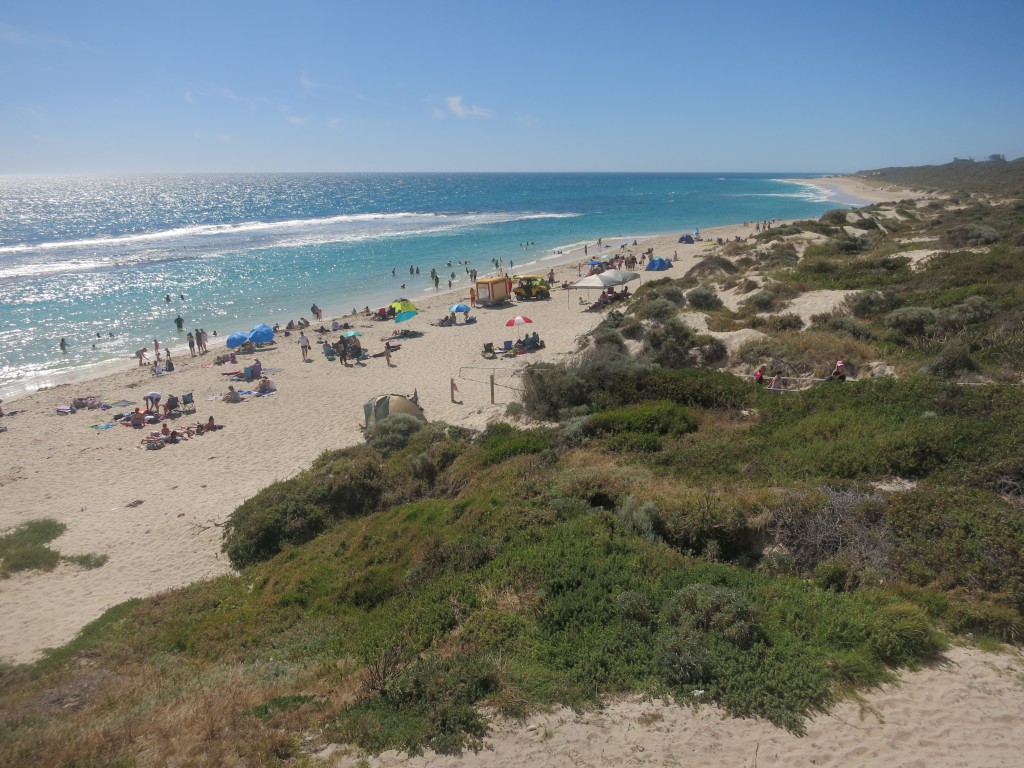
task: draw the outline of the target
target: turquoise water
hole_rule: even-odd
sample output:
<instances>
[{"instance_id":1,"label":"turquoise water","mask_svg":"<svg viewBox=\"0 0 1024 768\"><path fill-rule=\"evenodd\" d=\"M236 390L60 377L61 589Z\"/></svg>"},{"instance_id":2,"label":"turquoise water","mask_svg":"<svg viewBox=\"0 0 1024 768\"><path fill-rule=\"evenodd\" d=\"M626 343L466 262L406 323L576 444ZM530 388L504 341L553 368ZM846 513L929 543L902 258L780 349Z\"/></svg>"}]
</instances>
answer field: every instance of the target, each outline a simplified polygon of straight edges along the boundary
<instances>
[{"instance_id":1,"label":"turquoise water","mask_svg":"<svg viewBox=\"0 0 1024 768\"><path fill-rule=\"evenodd\" d=\"M81 177L0 176L0 396L60 380L60 375L110 360L128 360L134 350L160 339L162 346L182 347L187 330L202 327L221 336L259 324L307 316L315 301L328 317L402 296L413 299L433 291L429 270L438 268L444 289L452 272L455 286L467 287L469 266L486 275L496 258L520 265L554 257L558 251L602 237L636 237L746 221L815 217L838 204L814 187L783 182L789 174L236 174ZM180 313L186 329L178 333L172 320ZM65 354L57 347L62 337L68 342Z\"/></svg>"}]
</instances>

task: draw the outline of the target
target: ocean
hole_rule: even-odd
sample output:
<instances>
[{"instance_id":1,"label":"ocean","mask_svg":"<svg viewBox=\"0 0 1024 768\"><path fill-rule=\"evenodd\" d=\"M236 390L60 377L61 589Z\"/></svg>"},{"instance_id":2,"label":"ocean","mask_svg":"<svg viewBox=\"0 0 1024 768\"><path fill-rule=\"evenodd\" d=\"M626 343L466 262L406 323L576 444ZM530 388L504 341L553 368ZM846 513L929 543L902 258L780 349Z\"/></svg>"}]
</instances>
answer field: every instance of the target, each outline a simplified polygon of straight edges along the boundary
<instances>
[{"instance_id":1,"label":"ocean","mask_svg":"<svg viewBox=\"0 0 1024 768\"><path fill-rule=\"evenodd\" d=\"M783 182L796 174L587 173L583 174L312 174L307 173L102 176L0 176L0 397L35 389L96 371L112 361L130 362L134 351L156 340L180 350L189 330L201 327L222 337L254 325L307 317L314 302L330 317L403 297L413 300L434 290L429 274L436 267L444 290L448 283L468 289L468 269L491 273L496 259L523 271L559 260L559 252L599 238L633 238L741 222L815 217L844 203L816 186ZM185 328L178 332L173 319L180 314Z\"/></svg>"}]
</instances>

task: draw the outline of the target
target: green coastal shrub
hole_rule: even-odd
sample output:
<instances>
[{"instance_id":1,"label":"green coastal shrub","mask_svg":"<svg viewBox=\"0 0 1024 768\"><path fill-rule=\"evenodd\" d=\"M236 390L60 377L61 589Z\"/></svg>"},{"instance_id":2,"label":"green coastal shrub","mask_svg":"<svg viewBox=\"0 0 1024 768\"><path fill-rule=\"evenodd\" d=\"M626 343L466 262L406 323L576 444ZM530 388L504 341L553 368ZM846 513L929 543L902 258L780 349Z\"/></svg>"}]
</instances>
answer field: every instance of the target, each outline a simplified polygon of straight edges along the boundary
<instances>
[{"instance_id":1,"label":"green coastal shrub","mask_svg":"<svg viewBox=\"0 0 1024 768\"><path fill-rule=\"evenodd\" d=\"M886 327L892 329L905 336L924 336L934 324L936 319L936 311L926 307L905 307L889 313L885 316L884 323Z\"/></svg>"},{"instance_id":2,"label":"green coastal shrub","mask_svg":"<svg viewBox=\"0 0 1024 768\"><path fill-rule=\"evenodd\" d=\"M483 463L488 464L496 464L518 455L541 453L554 447L554 434L546 429L521 430L506 423L497 422L489 425L477 439L477 445L483 449Z\"/></svg>"},{"instance_id":3,"label":"green coastal shrub","mask_svg":"<svg viewBox=\"0 0 1024 768\"><path fill-rule=\"evenodd\" d=\"M764 289L747 297L742 303L753 310L762 312L770 310L773 306L776 298L774 292Z\"/></svg>"},{"instance_id":4,"label":"green coastal shrub","mask_svg":"<svg viewBox=\"0 0 1024 768\"><path fill-rule=\"evenodd\" d=\"M645 334L643 344L643 355L644 359L657 364L665 368L684 368L692 366L689 351L694 336L693 332L688 325L673 317L662 325L650 328Z\"/></svg>"},{"instance_id":5,"label":"green coastal shrub","mask_svg":"<svg viewBox=\"0 0 1024 768\"><path fill-rule=\"evenodd\" d=\"M662 400L630 405L597 413L589 417L583 429L590 435L618 434L625 432L636 432L663 435L684 435L698 430L696 421L687 409L673 402Z\"/></svg>"},{"instance_id":6,"label":"green coastal shrub","mask_svg":"<svg viewBox=\"0 0 1024 768\"><path fill-rule=\"evenodd\" d=\"M811 321L812 326L832 333L844 335L861 340L871 340L874 335L869 325L858 323L846 315L824 314L812 316Z\"/></svg>"},{"instance_id":7,"label":"green coastal shrub","mask_svg":"<svg viewBox=\"0 0 1024 768\"><path fill-rule=\"evenodd\" d=\"M405 447L413 435L421 429L426 422L409 414L397 413L380 420L364 431L364 439L371 447L385 455L398 451Z\"/></svg>"},{"instance_id":8,"label":"green coastal shrub","mask_svg":"<svg viewBox=\"0 0 1024 768\"><path fill-rule=\"evenodd\" d=\"M738 591L722 586L705 583L696 583L683 588L665 602L662 608L662 620L666 626L691 628L702 633L713 633L739 648L749 648L761 634L758 625L758 611Z\"/></svg>"},{"instance_id":9,"label":"green coastal shrub","mask_svg":"<svg viewBox=\"0 0 1024 768\"><path fill-rule=\"evenodd\" d=\"M312 468L291 479L274 483L244 502L230 514L225 524L221 550L226 553L233 567L242 568L271 558L287 546L307 542L341 518L365 515L377 509L384 493L385 482L379 455L368 449L360 451L326 453L316 460Z\"/></svg>"},{"instance_id":10,"label":"green coastal shrub","mask_svg":"<svg viewBox=\"0 0 1024 768\"><path fill-rule=\"evenodd\" d=\"M934 374L951 378L963 373L979 371L980 367L971 355L970 345L963 339L955 337L945 343L937 355L928 365L928 371Z\"/></svg>"},{"instance_id":11,"label":"green coastal shrub","mask_svg":"<svg viewBox=\"0 0 1024 768\"><path fill-rule=\"evenodd\" d=\"M731 500L706 494L699 497L684 499L674 505L658 510L654 518L656 532L666 544L686 554L707 556L714 555L713 559L731 560L746 556L752 549L753 532L743 509Z\"/></svg>"},{"instance_id":12,"label":"green coastal shrub","mask_svg":"<svg viewBox=\"0 0 1024 768\"><path fill-rule=\"evenodd\" d=\"M787 242L773 242L765 252L758 255L758 262L767 267L788 267L796 265L799 259L799 256L795 246L791 243Z\"/></svg>"},{"instance_id":13,"label":"green coastal shrub","mask_svg":"<svg viewBox=\"0 0 1024 768\"><path fill-rule=\"evenodd\" d=\"M714 290L704 286L699 286L687 292L686 297L691 307L698 310L705 311L713 311L723 307L723 303Z\"/></svg>"},{"instance_id":14,"label":"green coastal shrub","mask_svg":"<svg viewBox=\"0 0 1024 768\"><path fill-rule=\"evenodd\" d=\"M641 301L634 299L629 311L639 320L651 320L659 322L665 322L675 317L678 312L677 304L666 298L657 297L652 299Z\"/></svg>"},{"instance_id":15,"label":"green coastal shrub","mask_svg":"<svg viewBox=\"0 0 1024 768\"><path fill-rule=\"evenodd\" d=\"M899 298L893 293L874 290L862 290L848 295L844 298L844 303L855 317L868 319L898 308L900 304Z\"/></svg>"},{"instance_id":16,"label":"green coastal shrub","mask_svg":"<svg viewBox=\"0 0 1024 768\"><path fill-rule=\"evenodd\" d=\"M954 227L947 231L943 239L945 245L949 248L961 248L986 245L998 242L1000 238L999 232L991 226L979 224L967 224Z\"/></svg>"}]
</instances>

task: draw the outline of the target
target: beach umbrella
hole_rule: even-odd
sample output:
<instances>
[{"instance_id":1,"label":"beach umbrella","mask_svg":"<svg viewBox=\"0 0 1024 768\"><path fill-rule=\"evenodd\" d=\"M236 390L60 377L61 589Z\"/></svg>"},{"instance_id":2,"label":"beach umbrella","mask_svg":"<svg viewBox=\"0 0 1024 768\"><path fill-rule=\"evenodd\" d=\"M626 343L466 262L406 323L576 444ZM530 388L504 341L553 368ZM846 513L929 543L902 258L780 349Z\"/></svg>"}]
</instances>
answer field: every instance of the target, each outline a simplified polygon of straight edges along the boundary
<instances>
[{"instance_id":1,"label":"beach umbrella","mask_svg":"<svg viewBox=\"0 0 1024 768\"><path fill-rule=\"evenodd\" d=\"M259 324L252 329L249 334L249 340L255 343L267 343L273 341L275 336L273 329L269 326L265 324Z\"/></svg>"},{"instance_id":2,"label":"beach umbrella","mask_svg":"<svg viewBox=\"0 0 1024 768\"><path fill-rule=\"evenodd\" d=\"M601 265L605 264L604 263L604 262L598 259L592 259L585 263L592 266Z\"/></svg>"},{"instance_id":3,"label":"beach umbrella","mask_svg":"<svg viewBox=\"0 0 1024 768\"><path fill-rule=\"evenodd\" d=\"M413 310L408 310L399 312L395 315L394 320L397 323L405 322L406 321L417 315L417 312Z\"/></svg>"},{"instance_id":4,"label":"beach umbrella","mask_svg":"<svg viewBox=\"0 0 1024 768\"><path fill-rule=\"evenodd\" d=\"M608 285L622 285L633 280L637 280L641 277L639 273L618 269L612 269L604 271L600 276L605 279L609 280Z\"/></svg>"},{"instance_id":5,"label":"beach umbrella","mask_svg":"<svg viewBox=\"0 0 1024 768\"><path fill-rule=\"evenodd\" d=\"M346 338L353 337L358 337L363 335L359 330L351 329L353 330L348 330L343 332L342 336Z\"/></svg>"},{"instance_id":6,"label":"beach umbrella","mask_svg":"<svg viewBox=\"0 0 1024 768\"><path fill-rule=\"evenodd\" d=\"M518 315L506 321L505 326L507 327L511 327L528 324L533 322L530 318L523 316Z\"/></svg>"},{"instance_id":7,"label":"beach umbrella","mask_svg":"<svg viewBox=\"0 0 1024 768\"><path fill-rule=\"evenodd\" d=\"M241 346L249 341L249 333L240 331L231 334L227 337L226 342L227 347L233 349Z\"/></svg>"},{"instance_id":8,"label":"beach umbrella","mask_svg":"<svg viewBox=\"0 0 1024 768\"><path fill-rule=\"evenodd\" d=\"M449 312L457 312L461 313L470 311L470 307L464 304L460 303L458 304L451 305L448 309Z\"/></svg>"}]
</instances>

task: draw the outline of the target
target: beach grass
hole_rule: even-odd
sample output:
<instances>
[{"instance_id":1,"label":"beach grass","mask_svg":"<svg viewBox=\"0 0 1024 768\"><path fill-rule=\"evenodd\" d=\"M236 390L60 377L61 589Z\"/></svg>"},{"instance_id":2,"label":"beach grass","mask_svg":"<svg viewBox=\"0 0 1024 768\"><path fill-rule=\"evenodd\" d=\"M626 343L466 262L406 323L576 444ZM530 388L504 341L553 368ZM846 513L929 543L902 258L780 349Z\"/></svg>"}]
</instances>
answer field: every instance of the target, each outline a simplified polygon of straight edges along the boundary
<instances>
[{"instance_id":1,"label":"beach grass","mask_svg":"<svg viewBox=\"0 0 1024 768\"><path fill-rule=\"evenodd\" d=\"M713 703L734 716L756 716L796 733L843 696L896 679L897 671L929 664L958 636L990 648L1024 639L1024 471L1017 432L1024 413L1019 346L1021 210L979 205L935 210L922 203L920 228L945 231L977 224L1000 235L981 252L948 251L915 268L892 247L888 213L876 210L862 234L846 233L847 213L781 228L738 259L766 253L771 279L784 284L762 308L784 313L794 288L852 290L843 313L747 343L730 359L738 366L770 361L795 378L823 376L839 354L855 369L889 359L903 374L771 393L730 372L702 367L712 352L679 318L703 303L723 326L754 315L727 309L712 276L660 280L639 290L625 312L609 313L583 352L570 362L527 367L519 425L494 423L481 432L406 419L381 422L359 446L324 453L307 469L245 500L226 522L223 548L236 573L117 607L37 665L2 670L0 761L8 765L133 764L139 759L271 764L306 759L325 743L344 742L364 750L453 753L481 748L493 716L521 718L550 705L584 708L632 692L697 707ZM777 243L824 236L795 266ZM902 238L912 217L898 214Z\"/></svg>"}]
</instances>

